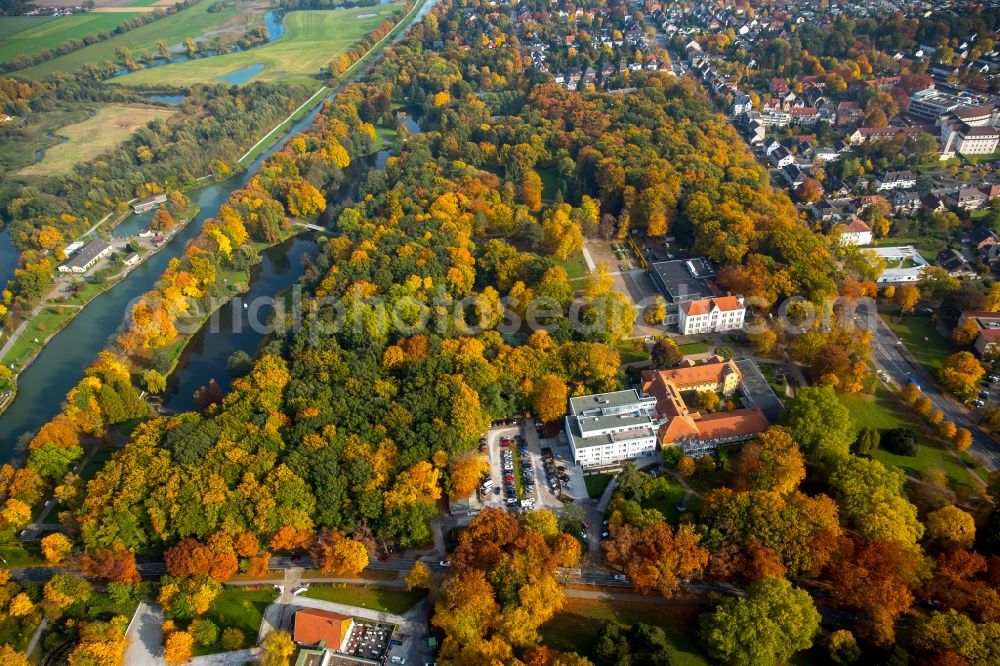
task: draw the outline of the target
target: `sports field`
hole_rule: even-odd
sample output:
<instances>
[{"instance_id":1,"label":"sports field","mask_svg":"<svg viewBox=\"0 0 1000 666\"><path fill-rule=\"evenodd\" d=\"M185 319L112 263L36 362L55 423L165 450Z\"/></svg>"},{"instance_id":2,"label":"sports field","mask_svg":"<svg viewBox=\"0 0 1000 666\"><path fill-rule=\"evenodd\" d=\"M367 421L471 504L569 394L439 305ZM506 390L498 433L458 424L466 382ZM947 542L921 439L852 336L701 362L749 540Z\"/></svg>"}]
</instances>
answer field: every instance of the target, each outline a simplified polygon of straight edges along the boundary
<instances>
[{"instance_id":1,"label":"sports field","mask_svg":"<svg viewBox=\"0 0 1000 666\"><path fill-rule=\"evenodd\" d=\"M69 172L76 163L89 160L114 147L129 137L139 128L153 120L166 118L173 114L174 110L138 105L108 105L98 109L95 115L81 122L65 126L57 130L56 134L68 138L65 142L52 146L46 150L40 162L19 170L19 175L30 175L51 176Z\"/></svg>"},{"instance_id":2,"label":"sports field","mask_svg":"<svg viewBox=\"0 0 1000 666\"><path fill-rule=\"evenodd\" d=\"M286 32L280 40L248 51L204 58L138 71L112 80L117 83L132 85L189 85L195 83L218 83L222 77L253 67L254 75L249 78L241 77L238 82L282 80L291 83L314 83L325 78L321 72L335 57L345 52L400 8L401 3L395 2L386 5L340 10L308 10L291 12L284 17Z\"/></svg>"},{"instance_id":3,"label":"sports field","mask_svg":"<svg viewBox=\"0 0 1000 666\"><path fill-rule=\"evenodd\" d=\"M78 70L88 63L100 63L117 60L115 50L123 46L136 54L145 48L155 53L157 40L163 39L169 46L180 44L188 37L196 39L210 32L216 34L226 29L243 28L249 21L245 12L241 15L237 7L229 6L220 12L208 13L210 1L204 0L197 5L136 29L18 72L19 76L35 79L44 79L57 72L70 72ZM104 14L114 20L121 21L122 14Z\"/></svg>"},{"instance_id":4,"label":"sports field","mask_svg":"<svg viewBox=\"0 0 1000 666\"><path fill-rule=\"evenodd\" d=\"M80 39L89 34L97 34L104 31L112 31L124 21L138 15L138 11L124 11L113 13L88 13L57 17L0 17L0 62L9 62L19 55L30 56L59 46L64 42L71 39Z\"/></svg>"}]
</instances>

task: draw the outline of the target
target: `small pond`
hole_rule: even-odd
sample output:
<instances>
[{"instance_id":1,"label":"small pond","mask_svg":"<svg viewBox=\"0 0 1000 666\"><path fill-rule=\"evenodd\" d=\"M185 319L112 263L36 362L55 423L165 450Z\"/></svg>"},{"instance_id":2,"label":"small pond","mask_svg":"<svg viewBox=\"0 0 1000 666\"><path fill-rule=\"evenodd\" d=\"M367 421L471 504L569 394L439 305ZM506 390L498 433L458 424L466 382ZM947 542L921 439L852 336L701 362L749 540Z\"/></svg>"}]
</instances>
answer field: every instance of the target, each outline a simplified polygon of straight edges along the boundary
<instances>
[{"instance_id":1,"label":"small pond","mask_svg":"<svg viewBox=\"0 0 1000 666\"><path fill-rule=\"evenodd\" d=\"M254 64L238 70L233 71L221 76L215 79L232 85L242 85L248 82L252 79L264 69L264 64Z\"/></svg>"}]
</instances>

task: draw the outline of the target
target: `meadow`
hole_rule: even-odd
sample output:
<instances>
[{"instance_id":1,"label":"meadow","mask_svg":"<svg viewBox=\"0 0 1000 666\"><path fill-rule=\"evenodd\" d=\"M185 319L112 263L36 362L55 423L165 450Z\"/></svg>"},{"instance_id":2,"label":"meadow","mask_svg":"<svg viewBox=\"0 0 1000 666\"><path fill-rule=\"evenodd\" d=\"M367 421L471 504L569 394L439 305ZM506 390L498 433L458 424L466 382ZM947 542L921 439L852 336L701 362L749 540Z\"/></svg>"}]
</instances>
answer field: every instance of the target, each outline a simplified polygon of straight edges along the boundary
<instances>
[{"instance_id":1,"label":"meadow","mask_svg":"<svg viewBox=\"0 0 1000 666\"><path fill-rule=\"evenodd\" d=\"M197 59L139 71L114 79L116 83L141 86L156 85L190 85L194 83L214 83L230 74L253 67L256 72L249 78L243 77L238 82L281 80L290 83L316 83L326 78L322 73L333 59L353 47L357 42L400 8L400 2L377 6L340 10L306 10L289 13L284 18L286 33L280 40L261 47L241 52Z\"/></svg>"},{"instance_id":2,"label":"meadow","mask_svg":"<svg viewBox=\"0 0 1000 666\"><path fill-rule=\"evenodd\" d=\"M229 6L219 12L209 13L208 9L211 3L206 0L197 5L136 29L18 72L19 76L34 79L45 79L58 72L71 72L79 70L87 64L95 64L117 60L115 50L122 46L136 53L145 49L156 52L156 41L163 39L169 45L181 44L187 38L197 39L210 32L216 34L221 31L239 28L248 22L244 7L243 13L234 6ZM104 15L122 20L120 13Z\"/></svg>"},{"instance_id":3,"label":"meadow","mask_svg":"<svg viewBox=\"0 0 1000 666\"><path fill-rule=\"evenodd\" d=\"M88 13L59 17L0 17L0 62L9 62L19 55L31 56L46 50L55 49L67 40L80 39L87 35L114 30L124 21L135 16L140 12Z\"/></svg>"},{"instance_id":4,"label":"meadow","mask_svg":"<svg viewBox=\"0 0 1000 666\"><path fill-rule=\"evenodd\" d=\"M69 172L76 163L89 160L104 152L113 148L129 137L139 128L153 120L166 118L174 114L173 110L134 104L130 105L111 105L100 107L94 115L80 122L59 128L55 133L67 140L47 148L40 162L21 169L18 173L22 175L50 176Z\"/></svg>"}]
</instances>

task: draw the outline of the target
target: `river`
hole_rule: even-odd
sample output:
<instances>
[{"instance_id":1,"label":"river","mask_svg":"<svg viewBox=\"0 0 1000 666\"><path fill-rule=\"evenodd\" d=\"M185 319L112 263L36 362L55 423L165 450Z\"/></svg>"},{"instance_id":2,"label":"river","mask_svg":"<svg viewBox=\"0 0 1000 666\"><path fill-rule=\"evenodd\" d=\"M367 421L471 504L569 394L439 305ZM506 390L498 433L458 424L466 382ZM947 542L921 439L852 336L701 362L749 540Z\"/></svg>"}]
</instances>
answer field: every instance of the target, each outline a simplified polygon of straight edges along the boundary
<instances>
[{"instance_id":1,"label":"river","mask_svg":"<svg viewBox=\"0 0 1000 666\"><path fill-rule=\"evenodd\" d=\"M305 271L306 262L314 257L319 247L310 237L298 236L264 253L264 261L255 268L251 275L251 287L249 292L230 301L194 335L183 353L176 369L169 379L165 404L171 411L185 411L197 409L194 393L214 379L225 394L233 381L227 367L228 358L238 349L254 355L267 336L267 328L249 325L251 317L257 323L266 323L273 310L268 303L269 299L293 286ZM327 192L331 208L355 197L356 187L370 169L383 169L391 150L382 150L375 154L355 160L346 173L347 177L335 192ZM403 121L410 135L419 134L422 130L412 114L406 114Z\"/></svg>"},{"instance_id":2,"label":"river","mask_svg":"<svg viewBox=\"0 0 1000 666\"><path fill-rule=\"evenodd\" d=\"M245 171L223 182L209 185L189 194L200 209L199 215L170 240L168 245L133 271L120 283L98 296L76 317L51 340L19 377L16 397L0 418L0 462L14 462L23 458L25 447L35 431L59 412L65 396L79 381L85 370L121 328L130 303L154 287L166 266L200 230L204 219L214 217L231 192L244 186L267 158L285 145L288 140L308 128L323 108L319 105L289 128L281 139L257 157ZM225 391L230 381L225 365L230 354L238 348L253 354L263 337L260 333L209 332L203 329L196 334L181 359L182 365L171 377L171 390L167 398L172 409L185 409L194 404L192 392L214 377ZM265 252L264 262L254 277L249 297L265 289L274 294L294 284L303 272L303 256L315 252L315 246L301 245L310 241L300 238ZM0 241L0 272L14 273L12 264L17 255L4 232ZM436 4L436 0L426 0L424 5L397 36L397 41ZM384 150L364 159L369 168L382 168L390 152ZM408 114L404 121L411 134L419 133L419 125ZM355 81L376 61L377 57L350 79Z\"/></svg>"},{"instance_id":3,"label":"river","mask_svg":"<svg viewBox=\"0 0 1000 666\"><path fill-rule=\"evenodd\" d=\"M0 418L0 461L12 461L21 457L26 441L34 431L58 413L66 393L76 385L83 373L122 325L128 304L153 288L170 260L181 252L186 243L198 234L204 219L215 216L232 191L245 185L264 160L285 144L287 140L309 127L322 108L319 104L315 109L293 125L280 141L264 152L243 172L221 183L212 184L190 193L192 201L201 208L198 216L170 240L168 245L129 274L126 279L98 296L47 344L31 365L19 375L17 396ZM6 257L5 245L10 243L3 234L4 240L0 244L0 261Z\"/></svg>"}]
</instances>

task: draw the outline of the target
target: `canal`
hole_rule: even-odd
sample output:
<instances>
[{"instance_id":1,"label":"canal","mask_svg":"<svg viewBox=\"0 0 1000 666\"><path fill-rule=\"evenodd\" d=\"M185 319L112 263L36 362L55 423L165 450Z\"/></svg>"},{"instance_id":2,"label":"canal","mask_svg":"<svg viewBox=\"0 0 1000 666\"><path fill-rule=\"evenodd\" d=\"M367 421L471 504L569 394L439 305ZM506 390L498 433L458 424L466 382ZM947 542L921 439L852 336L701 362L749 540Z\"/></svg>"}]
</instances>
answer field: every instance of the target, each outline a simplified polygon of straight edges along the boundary
<instances>
[{"instance_id":1,"label":"canal","mask_svg":"<svg viewBox=\"0 0 1000 666\"><path fill-rule=\"evenodd\" d=\"M214 379L224 393L228 391L233 379L228 370L228 359L235 351L243 350L253 357L270 333L267 324L273 311L271 300L294 285L304 273L307 263L317 254L318 246L313 237L297 236L265 252L263 262L252 271L250 291L229 301L194 335L182 354L177 367L169 378L165 404L171 411L189 411L197 408L195 393ZM391 151L383 151L355 160L345 174L346 178L335 191L327 193L330 209L339 204L349 204L356 195L356 189L370 169L383 169ZM422 131L414 115L407 113L402 119L410 135L418 134Z\"/></svg>"},{"instance_id":2,"label":"canal","mask_svg":"<svg viewBox=\"0 0 1000 666\"><path fill-rule=\"evenodd\" d=\"M311 112L292 125L282 138L256 158L246 170L223 182L207 186L189 195L199 207L200 213L159 252L130 273L126 279L98 296L76 317L52 339L18 378L18 391L13 401L0 417L0 462L15 462L23 458L27 444L35 431L59 412L66 394L77 384L84 372L122 327L131 303L153 287L168 264L199 231L205 218L214 217L231 192L244 186L268 157L284 146L287 141L310 126L324 106L319 103ZM181 365L170 378L168 401L172 409L186 409L194 405L193 392L213 378L226 390L231 380L225 366L229 355L238 349L254 353L264 336L256 332L235 334L222 328L215 332L202 328L182 355ZM294 284L304 271L303 257L315 253L315 242L300 237L264 253L264 261L254 276L249 299L258 293L257 282L274 294ZM5 232L0 237L0 273L13 271L14 251ZM427 0L395 38L398 42L438 1ZM381 168L387 159L389 150L365 158L368 168ZM404 120L411 135L420 132L419 124L408 113ZM356 80L377 61L377 57L350 79ZM268 17L268 28L280 21L273 15ZM345 182L340 191L350 192ZM339 92L338 86L327 98Z\"/></svg>"},{"instance_id":3,"label":"canal","mask_svg":"<svg viewBox=\"0 0 1000 666\"><path fill-rule=\"evenodd\" d=\"M31 364L19 376L16 397L0 418L0 462L19 460L32 433L58 413L66 394L81 378L85 370L122 326L129 304L152 288L164 271L168 262L183 250L186 243L198 234L204 220L215 216L232 191L245 185L266 158L282 147L287 140L309 127L322 108L319 104L315 109L293 125L280 141L264 152L243 172L225 181L209 185L191 193L189 198L200 207L199 215L171 239L168 245L129 274L126 279L98 296L76 317L51 340ZM4 248L5 239L0 245L0 254L6 259Z\"/></svg>"}]
</instances>

